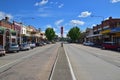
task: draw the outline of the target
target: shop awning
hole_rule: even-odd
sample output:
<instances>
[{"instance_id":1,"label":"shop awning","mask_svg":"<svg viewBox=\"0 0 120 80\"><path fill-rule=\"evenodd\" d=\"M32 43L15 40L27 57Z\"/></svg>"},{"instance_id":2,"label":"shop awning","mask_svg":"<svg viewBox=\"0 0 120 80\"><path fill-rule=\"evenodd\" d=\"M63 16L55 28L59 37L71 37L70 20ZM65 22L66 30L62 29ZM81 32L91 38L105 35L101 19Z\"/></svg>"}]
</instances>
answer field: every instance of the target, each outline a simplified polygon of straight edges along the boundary
<instances>
[{"instance_id":1,"label":"shop awning","mask_svg":"<svg viewBox=\"0 0 120 80\"><path fill-rule=\"evenodd\" d=\"M12 35L16 35L16 31L11 29L10 30L10 31Z\"/></svg>"},{"instance_id":2,"label":"shop awning","mask_svg":"<svg viewBox=\"0 0 120 80\"><path fill-rule=\"evenodd\" d=\"M87 38L94 37L101 36L103 34L94 34L92 35L86 36Z\"/></svg>"},{"instance_id":3,"label":"shop awning","mask_svg":"<svg viewBox=\"0 0 120 80\"><path fill-rule=\"evenodd\" d=\"M120 27L115 27L117 28L111 29L111 33L115 33L120 32Z\"/></svg>"},{"instance_id":4,"label":"shop awning","mask_svg":"<svg viewBox=\"0 0 120 80\"><path fill-rule=\"evenodd\" d=\"M1 26L0 27L0 34L3 34L5 30L5 28Z\"/></svg>"},{"instance_id":5,"label":"shop awning","mask_svg":"<svg viewBox=\"0 0 120 80\"><path fill-rule=\"evenodd\" d=\"M0 26L0 34L4 34L4 32L7 28L6 27ZM14 35L16 35L16 31L11 29L9 29L11 34Z\"/></svg>"},{"instance_id":6,"label":"shop awning","mask_svg":"<svg viewBox=\"0 0 120 80\"><path fill-rule=\"evenodd\" d=\"M106 34L111 32L111 30L109 29L107 30L101 31L101 34Z\"/></svg>"}]
</instances>

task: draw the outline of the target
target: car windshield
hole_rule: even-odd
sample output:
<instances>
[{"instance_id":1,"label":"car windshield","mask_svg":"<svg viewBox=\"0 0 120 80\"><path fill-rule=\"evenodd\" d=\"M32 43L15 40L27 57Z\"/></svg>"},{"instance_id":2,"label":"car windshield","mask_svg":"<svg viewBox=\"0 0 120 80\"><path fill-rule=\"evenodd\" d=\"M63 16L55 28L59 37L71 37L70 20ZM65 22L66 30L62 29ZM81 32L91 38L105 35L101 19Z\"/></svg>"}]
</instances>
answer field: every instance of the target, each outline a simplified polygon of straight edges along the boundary
<instances>
[{"instance_id":1,"label":"car windshield","mask_svg":"<svg viewBox=\"0 0 120 80\"><path fill-rule=\"evenodd\" d=\"M116 45L118 43L112 42L103 42L106 44Z\"/></svg>"}]
</instances>

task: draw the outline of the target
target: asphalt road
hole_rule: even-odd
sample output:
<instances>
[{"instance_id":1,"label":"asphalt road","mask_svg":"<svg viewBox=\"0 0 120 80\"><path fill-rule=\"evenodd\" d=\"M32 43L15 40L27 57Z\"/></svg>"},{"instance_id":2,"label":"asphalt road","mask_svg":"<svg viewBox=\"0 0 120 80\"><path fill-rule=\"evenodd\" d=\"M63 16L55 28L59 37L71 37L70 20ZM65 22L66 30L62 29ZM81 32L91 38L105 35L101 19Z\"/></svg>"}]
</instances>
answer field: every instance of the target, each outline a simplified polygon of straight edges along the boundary
<instances>
[{"instance_id":1,"label":"asphalt road","mask_svg":"<svg viewBox=\"0 0 120 80\"><path fill-rule=\"evenodd\" d=\"M57 51L60 45L60 44L55 43L57 44L52 44L41 47L38 47L34 49L27 51L22 51L18 53L11 53L7 54L5 57L0 57L0 80L48 80L50 75L51 71L52 68L57 55Z\"/></svg>"},{"instance_id":2,"label":"asphalt road","mask_svg":"<svg viewBox=\"0 0 120 80\"><path fill-rule=\"evenodd\" d=\"M58 56L54 65L53 70L51 75L50 80L73 80L73 78L71 74L70 66L69 65L68 60L63 47L60 47L58 50Z\"/></svg>"},{"instance_id":3,"label":"asphalt road","mask_svg":"<svg viewBox=\"0 0 120 80\"><path fill-rule=\"evenodd\" d=\"M74 74L77 80L120 80L120 52L118 52L107 50L101 50L100 48L96 48L87 46L85 46L78 44L64 44L65 51L68 56L70 60L70 64L71 63Z\"/></svg>"},{"instance_id":4,"label":"asphalt road","mask_svg":"<svg viewBox=\"0 0 120 80\"><path fill-rule=\"evenodd\" d=\"M41 47L38 47L34 49L27 51L22 51L18 53L10 53L3 57L0 57L0 80L120 80L120 76L119 78L120 72L120 52L118 52L107 50L101 50L100 48L96 48L87 46L85 46L78 44L64 44L63 48L61 47L60 49L60 43L55 43L57 44L52 44ZM53 66L54 64L54 68Z\"/></svg>"}]
</instances>

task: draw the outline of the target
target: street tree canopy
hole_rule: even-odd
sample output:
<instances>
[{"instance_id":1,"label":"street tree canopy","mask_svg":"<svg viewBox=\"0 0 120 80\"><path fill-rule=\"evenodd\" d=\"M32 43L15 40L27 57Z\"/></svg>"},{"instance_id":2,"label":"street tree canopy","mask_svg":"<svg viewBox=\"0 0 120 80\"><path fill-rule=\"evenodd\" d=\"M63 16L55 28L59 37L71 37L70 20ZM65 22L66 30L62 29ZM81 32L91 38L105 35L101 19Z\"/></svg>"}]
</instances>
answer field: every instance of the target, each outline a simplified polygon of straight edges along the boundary
<instances>
[{"instance_id":1,"label":"street tree canopy","mask_svg":"<svg viewBox=\"0 0 120 80\"><path fill-rule=\"evenodd\" d=\"M74 27L70 29L67 35L69 38L70 36L70 38L72 41L73 42L77 41L79 38L81 33L79 28L78 27Z\"/></svg>"},{"instance_id":2,"label":"street tree canopy","mask_svg":"<svg viewBox=\"0 0 120 80\"><path fill-rule=\"evenodd\" d=\"M55 30L54 32L53 28L48 28L45 30L45 34L48 40L51 41L54 39L55 35Z\"/></svg>"}]
</instances>

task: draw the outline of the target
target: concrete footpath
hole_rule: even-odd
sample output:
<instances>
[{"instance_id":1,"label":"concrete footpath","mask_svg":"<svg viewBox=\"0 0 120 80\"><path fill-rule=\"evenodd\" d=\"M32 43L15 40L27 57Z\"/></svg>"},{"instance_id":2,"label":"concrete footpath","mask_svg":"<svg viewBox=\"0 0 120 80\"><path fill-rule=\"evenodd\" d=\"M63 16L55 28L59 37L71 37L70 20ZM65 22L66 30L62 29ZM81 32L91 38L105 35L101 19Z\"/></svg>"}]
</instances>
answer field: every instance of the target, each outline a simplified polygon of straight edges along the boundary
<instances>
[{"instance_id":1,"label":"concrete footpath","mask_svg":"<svg viewBox=\"0 0 120 80\"><path fill-rule=\"evenodd\" d=\"M60 47L58 51L58 56L56 60L56 62L53 68L53 69L50 80L72 80L72 78L69 66L68 62L64 49L64 47Z\"/></svg>"}]
</instances>

